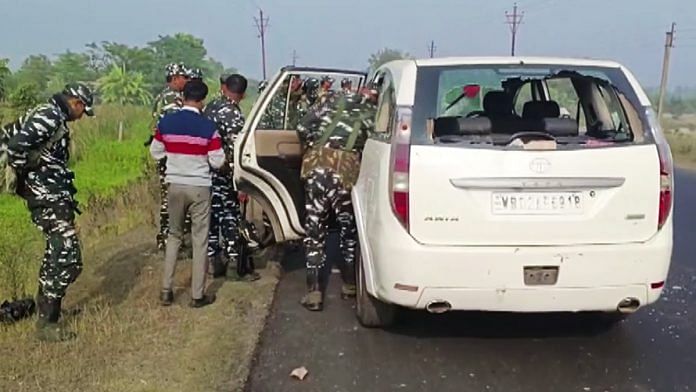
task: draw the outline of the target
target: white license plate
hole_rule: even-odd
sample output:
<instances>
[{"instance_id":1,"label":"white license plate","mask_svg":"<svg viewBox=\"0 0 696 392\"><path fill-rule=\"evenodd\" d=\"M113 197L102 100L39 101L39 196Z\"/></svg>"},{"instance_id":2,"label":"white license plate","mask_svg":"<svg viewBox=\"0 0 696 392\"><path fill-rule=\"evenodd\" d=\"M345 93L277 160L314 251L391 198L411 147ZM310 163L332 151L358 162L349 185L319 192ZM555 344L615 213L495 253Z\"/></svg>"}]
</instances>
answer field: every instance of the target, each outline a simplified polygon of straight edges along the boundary
<instances>
[{"instance_id":1,"label":"white license plate","mask_svg":"<svg viewBox=\"0 0 696 392\"><path fill-rule=\"evenodd\" d=\"M492 194L492 210L493 214L504 215L562 215L583 214L584 202L582 193L578 192L501 192Z\"/></svg>"}]
</instances>

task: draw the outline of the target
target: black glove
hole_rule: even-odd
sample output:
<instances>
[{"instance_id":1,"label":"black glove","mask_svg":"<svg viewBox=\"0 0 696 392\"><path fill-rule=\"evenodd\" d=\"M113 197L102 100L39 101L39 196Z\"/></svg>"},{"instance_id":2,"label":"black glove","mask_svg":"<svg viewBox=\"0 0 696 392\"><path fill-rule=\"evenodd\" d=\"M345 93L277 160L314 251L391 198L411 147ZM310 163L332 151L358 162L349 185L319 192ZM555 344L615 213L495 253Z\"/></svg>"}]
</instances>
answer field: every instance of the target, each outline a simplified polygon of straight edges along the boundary
<instances>
[{"instance_id":1,"label":"black glove","mask_svg":"<svg viewBox=\"0 0 696 392\"><path fill-rule=\"evenodd\" d=\"M144 144L145 148L146 147L150 146L153 140L154 140L154 136L152 135L150 135L148 139Z\"/></svg>"}]
</instances>

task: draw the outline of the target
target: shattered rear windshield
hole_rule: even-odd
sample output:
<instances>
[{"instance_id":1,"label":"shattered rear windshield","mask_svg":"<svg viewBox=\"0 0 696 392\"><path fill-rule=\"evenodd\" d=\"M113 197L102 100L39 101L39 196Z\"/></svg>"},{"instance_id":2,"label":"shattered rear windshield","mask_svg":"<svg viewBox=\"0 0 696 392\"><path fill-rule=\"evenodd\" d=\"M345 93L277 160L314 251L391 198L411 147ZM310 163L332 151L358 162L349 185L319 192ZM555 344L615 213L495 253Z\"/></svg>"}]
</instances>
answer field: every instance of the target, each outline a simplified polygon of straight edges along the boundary
<instances>
[{"instance_id":1,"label":"shattered rear windshield","mask_svg":"<svg viewBox=\"0 0 696 392\"><path fill-rule=\"evenodd\" d=\"M412 129L413 143L466 142L481 144L503 145L521 140L547 140L559 144L586 144L592 146L601 146L631 143L644 136L647 122L639 100L622 71L617 68L525 65L479 65L465 66L419 67L418 71Z\"/></svg>"}]
</instances>

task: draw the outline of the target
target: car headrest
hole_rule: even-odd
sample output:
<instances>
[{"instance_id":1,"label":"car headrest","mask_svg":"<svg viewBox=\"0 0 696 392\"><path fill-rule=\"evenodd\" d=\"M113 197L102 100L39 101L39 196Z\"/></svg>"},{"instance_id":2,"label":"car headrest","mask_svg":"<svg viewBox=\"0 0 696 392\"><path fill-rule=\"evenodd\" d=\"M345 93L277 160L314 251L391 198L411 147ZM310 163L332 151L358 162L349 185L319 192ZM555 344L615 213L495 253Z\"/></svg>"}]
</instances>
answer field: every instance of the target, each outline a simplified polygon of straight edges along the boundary
<instances>
[{"instance_id":1,"label":"car headrest","mask_svg":"<svg viewBox=\"0 0 696 392\"><path fill-rule=\"evenodd\" d=\"M508 94L503 91L489 91L484 97L483 103L483 107L484 111L487 115L499 115L505 116L512 115L513 109L513 105L512 98Z\"/></svg>"},{"instance_id":2,"label":"car headrest","mask_svg":"<svg viewBox=\"0 0 696 392\"><path fill-rule=\"evenodd\" d=\"M487 135L491 133L492 127L491 121L487 118L482 117L474 118L455 117L440 117L435 119L434 122L433 137L452 136L474 136Z\"/></svg>"},{"instance_id":3,"label":"car headrest","mask_svg":"<svg viewBox=\"0 0 696 392\"><path fill-rule=\"evenodd\" d=\"M524 104L523 111L523 118L528 119L556 118L560 117L560 108L557 102L553 101L531 101Z\"/></svg>"},{"instance_id":4,"label":"car headrest","mask_svg":"<svg viewBox=\"0 0 696 392\"><path fill-rule=\"evenodd\" d=\"M558 137L569 137L578 136L579 132L579 128L577 123L575 120L567 118L545 118L541 120L543 126L543 130L553 136Z\"/></svg>"}]
</instances>

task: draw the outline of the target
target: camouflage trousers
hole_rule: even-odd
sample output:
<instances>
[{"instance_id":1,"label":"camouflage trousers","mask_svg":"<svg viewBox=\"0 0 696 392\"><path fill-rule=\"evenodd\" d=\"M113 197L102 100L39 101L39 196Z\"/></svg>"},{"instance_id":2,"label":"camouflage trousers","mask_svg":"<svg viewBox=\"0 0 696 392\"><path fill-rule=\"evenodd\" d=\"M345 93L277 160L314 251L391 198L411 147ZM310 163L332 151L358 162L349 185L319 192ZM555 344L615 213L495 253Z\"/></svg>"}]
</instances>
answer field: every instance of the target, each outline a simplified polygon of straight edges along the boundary
<instances>
[{"instance_id":1,"label":"camouflage trousers","mask_svg":"<svg viewBox=\"0 0 696 392\"><path fill-rule=\"evenodd\" d=\"M230 260L234 260L238 255L237 247L239 234L238 230L238 226L240 218L240 208L237 193L232 187L228 178L218 176L214 176L212 187L210 229L208 243L208 257L214 257L224 250L224 255Z\"/></svg>"},{"instance_id":2,"label":"camouflage trousers","mask_svg":"<svg viewBox=\"0 0 696 392\"><path fill-rule=\"evenodd\" d=\"M355 284L355 254L357 243L357 232L350 191L343 186L340 176L332 171L322 168L314 168L305 180L306 204L305 226L306 236L304 243L306 255L307 281L310 290L318 290L320 277L326 265L326 256L325 245L328 229L329 218L332 212L336 218L340 231L340 247L344 262L339 264L344 283Z\"/></svg>"},{"instance_id":3,"label":"camouflage trousers","mask_svg":"<svg viewBox=\"0 0 696 392\"><path fill-rule=\"evenodd\" d=\"M157 243L159 249L164 250L169 232L168 194L168 185L165 180L166 176L166 158L157 162L157 167L160 186L160 195L161 199L159 232L157 235ZM187 214L184 226L184 234L190 232L191 222L190 214Z\"/></svg>"},{"instance_id":4,"label":"camouflage trousers","mask_svg":"<svg viewBox=\"0 0 696 392\"><path fill-rule=\"evenodd\" d=\"M39 274L39 288L46 297L53 299L62 299L65 295L68 286L75 281L82 271L82 261L80 243L77 235L74 221L75 217L75 212L72 200L62 200L54 203L31 207L31 217L34 224L43 232L46 242L46 246L42 263Z\"/></svg>"}]
</instances>

